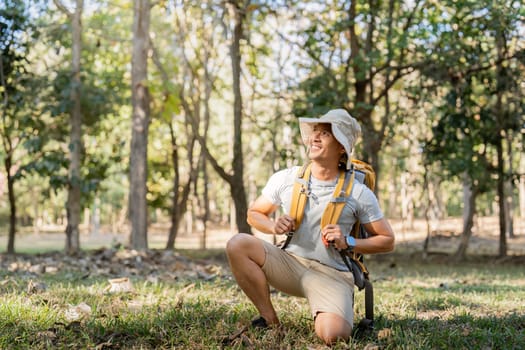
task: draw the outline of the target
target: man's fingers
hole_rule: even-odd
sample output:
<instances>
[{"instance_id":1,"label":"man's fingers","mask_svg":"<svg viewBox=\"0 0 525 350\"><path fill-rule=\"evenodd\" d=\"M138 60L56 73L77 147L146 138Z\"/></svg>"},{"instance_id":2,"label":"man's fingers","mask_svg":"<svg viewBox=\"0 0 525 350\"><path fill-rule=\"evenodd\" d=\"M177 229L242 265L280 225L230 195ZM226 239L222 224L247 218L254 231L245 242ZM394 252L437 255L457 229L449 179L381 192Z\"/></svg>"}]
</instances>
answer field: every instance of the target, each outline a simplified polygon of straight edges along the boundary
<instances>
[{"instance_id":1,"label":"man's fingers","mask_svg":"<svg viewBox=\"0 0 525 350\"><path fill-rule=\"evenodd\" d=\"M277 232L276 233L280 234L288 232L292 230L293 230L294 221L291 217L283 216L278 219L276 227L277 228Z\"/></svg>"},{"instance_id":2,"label":"man's fingers","mask_svg":"<svg viewBox=\"0 0 525 350\"><path fill-rule=\"evenodd\" d=\"M280 219L282 219L287 229L290 230L293 228L294 220L294 219L289 216L284 216Z\"/></svg>"}]
</instances>

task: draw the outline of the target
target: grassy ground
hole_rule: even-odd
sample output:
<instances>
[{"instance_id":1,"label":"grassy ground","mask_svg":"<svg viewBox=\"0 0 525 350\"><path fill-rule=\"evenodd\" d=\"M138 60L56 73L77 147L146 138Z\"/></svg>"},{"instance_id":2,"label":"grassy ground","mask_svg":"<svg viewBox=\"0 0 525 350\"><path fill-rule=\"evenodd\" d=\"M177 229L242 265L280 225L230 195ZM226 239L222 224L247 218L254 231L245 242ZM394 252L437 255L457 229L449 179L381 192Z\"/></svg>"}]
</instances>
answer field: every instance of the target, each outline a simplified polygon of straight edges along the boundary
<instances>
[{"instance_id":1,"label":"grassy ground","mask_svg":"<svg viewBox=\"0 0 525 350\"><path fill-rule=\"evenodd\" d=\"M163 255L154 269L136 269L138 262L147 262L147 257L120 260L133 268L117 271L103 270L96 260L86 260L88 265L99 265L99 273L85 273L96 269L92 266L66 268L78 264L56 264L57 255L43 256L37 266L15 257L0 256L4 268L0 273L0 349L285 349L325 349L313 332L313 326L306 301L273 292L272 296L283 325L282 329L261 332L247 331L224 344L224 339L233 335L257 313L233 281L220 251L210 258L212 252L184 251L173 264L162 263ZM525 277L523 263L496 262L491 259L457 265L441 259L433 261L391 255L368 259L375 291L376 330L345 343L337 343L336 349L525 349ZM112 293L108 279L127 275L134 288ZM214 274L193 273L162 275L163 270L199 270L199 266L204 266ZM356 292L356 320L364 315L364 292ZM41 268L47 260L47 265L59 268Z\"/></svg>"}]
</instances>

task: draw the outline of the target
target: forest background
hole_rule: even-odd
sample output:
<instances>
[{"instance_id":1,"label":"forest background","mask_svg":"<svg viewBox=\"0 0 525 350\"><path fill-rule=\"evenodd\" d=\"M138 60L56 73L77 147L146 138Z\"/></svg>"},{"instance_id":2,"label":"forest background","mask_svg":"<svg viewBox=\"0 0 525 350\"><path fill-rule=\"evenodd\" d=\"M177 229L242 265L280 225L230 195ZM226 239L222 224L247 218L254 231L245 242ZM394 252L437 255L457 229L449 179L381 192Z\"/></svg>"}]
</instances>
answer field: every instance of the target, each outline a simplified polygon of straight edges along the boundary
<instances>
[{"instance_id":1,"label":"forest background","mask_svg":"<svg viewBox=\"0 0 525 350\"><path fill-rule=\"evenodd\" d=\"M387 216L410 228L416 219L424 219L426 234L439 233L442 221L453 216L462 218L453 232L462 232L455 256L464 258L477 216L496 216L499 224L499 256L507 255L509 237L515 236L515 221L522 222L525 214L525 40L525 10L519 1L427 1L248 1L231 0L179 1L82 1L35 1L7 0L0 4L0 73L1 117L0 232L7 235L7 253L14 253L16 235L25 232L65 231L65 252L79 252L81 231L128 233L130 247L139 250L148 249L148 233L156 223L163 223L167 249L173 249L180 232L205 236L210 228L229 227L230 232L252 232L244 219L246 210L274 170L303 163L306 159L298 128L297 117L316 117L333 108L346 108L362 125L363 135L355 156L373 165L378 177L376 193Z\"/></svg>"}]
</instances>

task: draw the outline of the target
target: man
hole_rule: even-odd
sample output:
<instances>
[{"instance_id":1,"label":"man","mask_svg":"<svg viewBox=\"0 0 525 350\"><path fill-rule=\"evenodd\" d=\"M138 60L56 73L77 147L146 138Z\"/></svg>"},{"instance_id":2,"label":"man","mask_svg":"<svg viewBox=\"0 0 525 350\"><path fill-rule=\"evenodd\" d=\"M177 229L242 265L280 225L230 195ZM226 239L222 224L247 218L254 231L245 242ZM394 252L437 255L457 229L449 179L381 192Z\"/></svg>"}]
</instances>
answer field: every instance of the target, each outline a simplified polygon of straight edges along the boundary
<instances>
[{"instance_id":1,"label":"man","mask_svg":"<svg viewBox=\"0 0 525 350\"><path fill-rule=\"evenodd\" d=\"M260 313L260 317L251 322L253 327L266 327L279 325L278 317L270 299L269 284L287 294L307 298L314 320L315 332L328 346L340 339L347 341L351 335L353 324L353 276L344 263L339 251L352 250L358 253L368 254L392 251L394 244L394 233L388 221L384 217L373 192L364 185L356 181L337 224L320 225L323 212L333 194L341 168L350 169L352 152L355 142L361 131L359 123L343 109L335 109L318 118L299 118L302 139L308 150L307 154L311 162L311 174L309 182L308 200L301 225L295 228L295 220L289 214L292 191L299 167L282 170L272 175L262 192L248 210L248 223L259 231L269 234L285 234L295 231L285 251L251 235L240 233L230 239L226 249L232 272L239 285ZM371 236L366 239L350 239L349 232L358 218ZM281 206L286 213L275 220L269 218Z\"/></svg>"}]
</instances>

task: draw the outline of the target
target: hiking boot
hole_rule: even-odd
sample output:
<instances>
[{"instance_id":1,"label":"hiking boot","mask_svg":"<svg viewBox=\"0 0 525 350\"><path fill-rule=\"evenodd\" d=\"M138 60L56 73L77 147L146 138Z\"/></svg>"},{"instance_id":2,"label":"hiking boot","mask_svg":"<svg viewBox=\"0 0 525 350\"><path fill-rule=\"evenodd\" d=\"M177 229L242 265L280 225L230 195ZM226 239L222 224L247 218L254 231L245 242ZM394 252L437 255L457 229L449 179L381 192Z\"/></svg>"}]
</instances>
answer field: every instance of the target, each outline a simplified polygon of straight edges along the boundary
<instances>
[{"instance_id":1,"label":"hiking boot","mask_svg":"<svg viewBox=\"0 0 525 350\"><path fill-rule=\"evenodd\" d=\"M259 316L259 317L252 320L249 326L247 325L244 326L239 329L229 336L223 337L222 342L223 345L231 345L236 339L244 336L243 334L250 329L262 330L266 330L270 328L268 325L266 320L261 316Z\"/></svg>"},{"instance_id":2,"label":"hiking boot","mask_svg":"<svg viewBox=\"0 0 525 350\"><path fill-rule=\"evenodd\" d=\"M269 327L266 320L261 316L259 316L259 317L252 320L251 323L251 328L258 329L268 329Z\"/></svg>"}]
</instances>

